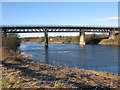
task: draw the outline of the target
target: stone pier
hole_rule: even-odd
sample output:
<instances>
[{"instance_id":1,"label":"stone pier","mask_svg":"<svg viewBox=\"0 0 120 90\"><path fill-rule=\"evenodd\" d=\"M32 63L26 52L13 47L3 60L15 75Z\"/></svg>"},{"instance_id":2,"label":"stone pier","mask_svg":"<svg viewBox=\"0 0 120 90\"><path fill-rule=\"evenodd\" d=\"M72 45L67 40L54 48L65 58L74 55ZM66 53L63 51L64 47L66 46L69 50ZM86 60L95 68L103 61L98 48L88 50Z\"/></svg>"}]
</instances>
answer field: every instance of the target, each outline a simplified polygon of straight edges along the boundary
<instances>
[{"instance_id":1,"label":"stone pier","mask_svg":"<svg viewBox=\"0 0 120 90\"><path fill-rule=\"evenodd\" d=\"M80 40L79 44L82 45L86 45L85 38L85 32L80 32Z\"/></svg>"},{"instance_id":2,"label":"stone pier","mask_svg":"<svg viewBox=\"0 0 120 90\"><path fill-rule=\"evenodd\" d=\"M45 34L45 47L48 47L48 33L46 29Z\"/></svg>"},{"instance_id":3,"label":"stone pier","mask_svg":"<svg viewBox=\"0 0 120 90\"><path fill-rule=\"evenodd\" d=\"M112 30L114 31L109 32L109 39L115 39L115 29Z\"/></svg>"}]
</instances>

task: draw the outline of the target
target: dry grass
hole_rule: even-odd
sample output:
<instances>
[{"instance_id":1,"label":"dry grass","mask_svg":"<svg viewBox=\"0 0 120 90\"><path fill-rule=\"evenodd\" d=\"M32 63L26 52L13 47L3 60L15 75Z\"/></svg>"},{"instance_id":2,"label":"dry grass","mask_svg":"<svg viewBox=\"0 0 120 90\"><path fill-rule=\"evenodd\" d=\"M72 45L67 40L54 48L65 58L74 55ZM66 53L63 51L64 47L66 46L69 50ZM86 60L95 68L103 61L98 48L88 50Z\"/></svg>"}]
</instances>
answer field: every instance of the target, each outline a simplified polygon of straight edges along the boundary
<instances>
[{"instance_id":1,"label":"dry grass","mask_svg":"<svg viewBox=\"0 0 120 90\"><path fill-rule=\"evenodd\" d=\"M103 39L99 44L114 45L120 45L120 34L119 34L115 36L115 39Z\"/></svg>"}]
</instances>

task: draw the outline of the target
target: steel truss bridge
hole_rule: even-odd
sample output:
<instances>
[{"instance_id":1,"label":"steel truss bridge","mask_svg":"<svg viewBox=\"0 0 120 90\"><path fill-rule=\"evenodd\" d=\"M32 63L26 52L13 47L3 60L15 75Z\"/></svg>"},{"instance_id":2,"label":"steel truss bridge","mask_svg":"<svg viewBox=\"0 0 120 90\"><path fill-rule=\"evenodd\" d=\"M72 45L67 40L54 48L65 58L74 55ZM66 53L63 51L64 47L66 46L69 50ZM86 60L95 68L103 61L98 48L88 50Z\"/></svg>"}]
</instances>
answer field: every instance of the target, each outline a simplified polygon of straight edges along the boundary
<instances>
[{"instance_id":1,"label":"steel truss bridge","mask_svg":"<svg viewBox=\"0 0 120 90\"><path fill-rule=\"evenodd\" d=\"M7 33L28 33L43 32L106 32L119 31L118 28L119 27L89 27L85 26L87 27L83 26L3 26L2 28L2 32Z\"/></svg>"},{"instance_id":2,"label":"steel truss bridge","mask_svg":"<svg viewBox=\"0 0 120 90\"><path fill-rule=\"evenodd\" d=\"M85 43L85 32L92 32L109 33L110 38L113 39L115 38L115 32L119 33L120 29L120 28L116 27L93 27L77 26L4 26L0 27L2 28L1 32L4 33L5 36L7 33L35 33L44 32L45 34L45 46L48 47L48 32L80 32L80 45L85 45L86 41Z\"/></svg>"}]
</instances>

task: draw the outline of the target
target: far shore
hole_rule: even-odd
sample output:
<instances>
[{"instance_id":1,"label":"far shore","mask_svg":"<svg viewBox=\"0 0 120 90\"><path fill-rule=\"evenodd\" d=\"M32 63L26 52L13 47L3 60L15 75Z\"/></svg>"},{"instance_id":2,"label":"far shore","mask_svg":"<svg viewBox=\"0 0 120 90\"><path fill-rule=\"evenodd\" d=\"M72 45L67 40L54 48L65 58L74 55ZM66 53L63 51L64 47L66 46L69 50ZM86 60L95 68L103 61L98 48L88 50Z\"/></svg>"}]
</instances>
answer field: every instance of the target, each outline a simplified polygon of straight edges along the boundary
<instances>
[{"instance_id":1,"label":"far shore","mask_svg":"<svg viewBox=\"0 0 120 90\"><path fill-rule=\"evenodd\" d=\"M72 42L68 43L58 42L50 42L48 43L59 44L78 44L78 42ZM20 42L23 43L40 43L38 42ZM45 42L40 42L43 43Z\"/></svg>"},{"instance_id":2,"label":"far shore","mask_svg":"<svg viewBox=\"0 0 120 90\"><path fill-rule=\"evenodd\" d=\"M85 40L86 44L93 44L108 45L120 45L119 37L120 35L120 34L116 35L114 39L107 38L109 37L104 35L100 36L90 35L86 35ZM79 44L79 38L80 40L79 36L67 36L63 37L61 36L58 36L54 37L49 37L48 40L49 43L64 44ZM28 38L22 38L21 41L23 43L44 43L44 37L32 37Z\"/></svg>"}]
</instances>

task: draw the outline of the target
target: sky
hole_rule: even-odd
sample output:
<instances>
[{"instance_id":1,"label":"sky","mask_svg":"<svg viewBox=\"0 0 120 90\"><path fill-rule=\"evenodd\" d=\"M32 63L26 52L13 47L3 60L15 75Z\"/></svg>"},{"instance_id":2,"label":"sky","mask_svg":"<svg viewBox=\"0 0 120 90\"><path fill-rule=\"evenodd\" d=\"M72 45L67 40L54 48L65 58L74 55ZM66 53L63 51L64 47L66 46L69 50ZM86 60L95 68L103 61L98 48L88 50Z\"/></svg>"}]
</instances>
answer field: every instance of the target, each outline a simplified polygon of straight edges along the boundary
<instances>
[{"instance_id":1,"label":"sky","mask_svg":"<svg viewBox=\"0 0 120 90\"><path fill-rule=\"evenodd\" d=\"M49 25L63 25L80 26L118 26L118 2L3 2L2 5L2 25ZM78 35L78 33L49 33L49 36L64 35ZM42 33L38 33L34 34L20 34L21 37L41 36L45 35Z\"/></svg>"}]
</instances>

